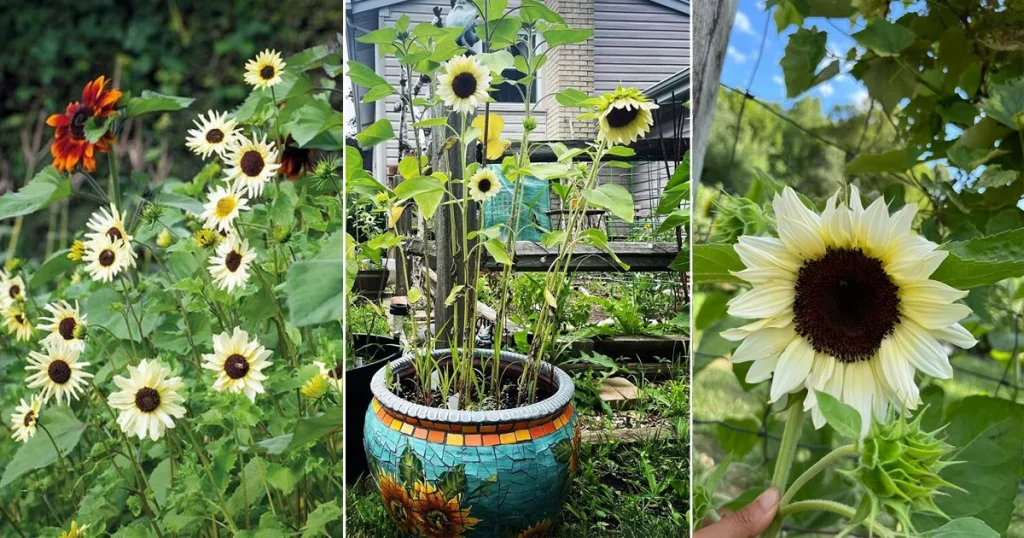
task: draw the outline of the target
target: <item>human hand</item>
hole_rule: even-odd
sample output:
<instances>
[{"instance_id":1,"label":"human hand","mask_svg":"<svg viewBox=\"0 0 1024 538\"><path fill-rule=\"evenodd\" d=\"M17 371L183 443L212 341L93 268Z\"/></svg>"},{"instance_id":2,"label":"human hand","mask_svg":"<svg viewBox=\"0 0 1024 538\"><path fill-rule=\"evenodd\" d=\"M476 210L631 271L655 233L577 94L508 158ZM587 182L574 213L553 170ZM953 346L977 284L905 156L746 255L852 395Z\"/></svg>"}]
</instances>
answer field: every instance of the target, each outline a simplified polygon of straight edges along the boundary
<instances>
[{"instance_id":1,"label":"human hand","mask_svg":"<svg viewBox=\"0 0 1024 538\"><path fill-rule=\"evenodd\" d=\"M773 486L765 491L752 502L738 512L728 514L720 520L705 527L694 534L693 538L755 538L770 525L776 514L781 497L778 489Z\"/></svg>"}]
</instances>

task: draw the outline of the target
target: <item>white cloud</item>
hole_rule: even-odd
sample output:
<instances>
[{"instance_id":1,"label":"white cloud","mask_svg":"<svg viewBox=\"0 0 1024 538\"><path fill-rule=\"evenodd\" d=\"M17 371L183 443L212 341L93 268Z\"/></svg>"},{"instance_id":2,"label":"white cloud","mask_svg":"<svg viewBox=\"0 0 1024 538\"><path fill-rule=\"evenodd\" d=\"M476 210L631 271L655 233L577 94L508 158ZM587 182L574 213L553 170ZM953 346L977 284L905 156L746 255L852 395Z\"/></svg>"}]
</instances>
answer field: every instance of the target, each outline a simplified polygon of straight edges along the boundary
<instances>
[{"instance_id":1,"label":"white cloud","mask_svg":"<svg viewBox=\"0 0 1024 538\"><path fill-rule=\"evenodd\" d=\"M756 5L757 9L761 11L765 11L766 7L766 3L762 0L758 0L755 5Z\"/></svg>"},{"instance_id":2,"label":"white cloud","mask_svg":"<svg viewBox=\"0 0 1024 538\"><path fill-rule=\"evenodd\" d=\"M780 75L774 75L772 78L773 82L781 86L785 86L785 82L783 77Z\"/></svg>"},{"instance_id":3,"label":"white cloud","mask_svg":"<svg viewBox=\"0 0 1024 538\"><path fill-rule=\"evenodd\" d=\"M749 18L741 11L737 11L736 16L734 22L734 28L742 33L750 35L756 35L752 28Z\"/></svg>"},{"instance_id":4,"label":"white cloud","mask_svg":"<svg viewBox=\"0 0 1024 538\"><path fill-rule=\"evenodd\" d=\"M728 46L727 51L727 56L732 59L735 63L740 64L744 63L747 59L747 55L740 52L732 46Z\"/></svg>"},{"instance_id":5,"label":"white cloud","mask_svg":"<svg viewBox=\"0 0 1024 538\"><path fill-rule=\"evenodd\" d=\"M852 102L858 109L867 111L869 104L869 95L866 89L861 88L854 93L851 98Z\"/></svg>"},{"instance_id":6,"label":"white cloud","mask_svg":"<svg viewBox=\"0 0 1024 538\"><path fill-rule=\"evenodd\" d=\"M850 76L851 75L845 74L847 73L842 73L838 75L833 79L835 82L842 83L848 82L852 80Z\"/></svg>"},{"instance_id":7,"label":"white cloud","mask_svg":"<svg viewBox=\"0 0 1024 538\"><path fill-rule=\"evenodd\" d=\"M822 96L827 97L831 96L834 92L834 89L832 85L828 83L820 85L818 89Z\"/></svg>"}]
</instances>

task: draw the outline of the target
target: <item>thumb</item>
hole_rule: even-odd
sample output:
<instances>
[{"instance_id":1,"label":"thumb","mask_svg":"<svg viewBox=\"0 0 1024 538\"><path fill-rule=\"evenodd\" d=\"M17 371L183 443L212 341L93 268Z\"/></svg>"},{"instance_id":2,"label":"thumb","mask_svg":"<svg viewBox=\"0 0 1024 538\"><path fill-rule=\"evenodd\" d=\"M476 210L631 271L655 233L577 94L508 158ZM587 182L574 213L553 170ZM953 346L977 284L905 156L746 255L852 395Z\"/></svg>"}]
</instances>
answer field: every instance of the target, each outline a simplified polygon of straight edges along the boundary
<instances>
[{"instance_id":1,"label":"thumb","mask_svg":"<svg viewBox=\"0 0 1024 538\"><path fill-rule=\"evenodd\" d=\"M773 486L761 494L758 498L738 512L730 514L719 521L703 529L695 534L693 538L755 538L770 525L776 514L781 496L778 489Z\"/></svg>"}]
</instances>

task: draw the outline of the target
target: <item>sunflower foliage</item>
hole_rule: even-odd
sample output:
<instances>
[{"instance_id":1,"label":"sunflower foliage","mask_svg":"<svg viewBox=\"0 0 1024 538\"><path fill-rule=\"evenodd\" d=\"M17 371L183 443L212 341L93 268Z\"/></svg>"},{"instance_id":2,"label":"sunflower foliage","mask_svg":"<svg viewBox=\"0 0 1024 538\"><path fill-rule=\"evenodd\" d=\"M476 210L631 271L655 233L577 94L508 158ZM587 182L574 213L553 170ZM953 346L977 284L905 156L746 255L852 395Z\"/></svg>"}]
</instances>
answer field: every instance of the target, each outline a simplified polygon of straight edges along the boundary
<instances>
[{"instance_id":1,"label":"sunflower foliage","mask_svg":"<svg viewBox=\"0 0 1024 538\"><path fill-rule=\"evenodd\" d=\"M561 312L558 299L566 287L569 264L574 248L587 245L604 251L625 270L629 268L614 256L604 231L586 226L583 217L587 208L602 208L631 224L634 218L632 196L621 185L597 185L598 171L607 166L629 167L628 163L606 158L633 156L629 145L649 132L654 104L636 88L621 88L607 95L593 96L572 88L555 96L564 105L581 109L580 119L596 121L597 136L580 147L549 144L558 160L551 163L533 163L531 134L537 127L533 82L555 48L588 40L593 30L570 28L559 14L537 1L529 0L510 10L503 0L473 1L479 18L472 31L480 38L479 50L468 50L461 40L465 27L445 28L441 20L414 24L408 16L401 16L394 27L378 29L356 38L360 42L376 45L383 54L393 57L401 68L397 85L357 62L349 62L348 74L356 85L365 87L363 104L391 97L401 115L397 126L384 117L354 136L363 150L396 138L402 155L393 186L363 170L360 149L347 147L347 192L356 193L387 217L388 229L356 244L350 236L353 256L376 258L383 249L391 249L397 259L404 258L404 245L414 227L425 240L442 214L467 231L435 239L449 242L449 250L467 262L449 295L439 298L428 282L406 282L409 302L433 315L442 308L458 312L453 321L409 348L417 357L417 400L421 403L465 409L494 408L502 399L498 360L503 338L494 338L494 354L488 353L482 369L471 366L478 336L476 327L478 270L485 255L502 267L496 307L498 314L495 334L503 334L512 294L510 287L517 235L527 226L520 214L526 176L547 180L570 214L562 230L541 229L543 244L560 252L545 277L536 320L527 330L536 335L528 353L534 359L519 382L520 392L512 406L535 400L541 360L552 354ZM505 118L490 112L491 88L506 82L522 94L524 106L522 134L517 147L502 137ZM492 210L489 203L503 189L512 189L509 220L489 227L468 228L466 215ZM440 366L429 357L439 341L454 342L452 365L440 395L433 394L431 376ZM406 334L420 335L418 325ZM437 298L436 309L427 304ZM451 395L460 396L453 405Z\"/></svg>"},{"instance_id":2,"label":"sunflower foliage","mask_svg":"<svg viewBox=\"0 0 1024 538\"><path fill-rule=\"evenodd\" d=\"M3 376L0 401L6 431L0 444L0 536L172 536L340 535L342 393L340 375L343 294L341 211L341 115L329 103L341 51L318 46L286 57L268 49L235 72L253 89L234 111L191 111L192 98L143 91L139 96L122 95L102 76L87 84L81 100L52 116L54 163L19 191L0 197L3 218L32 214L70 196L96 205L72 246L45 260L9 260L0 280L9 337L0 360ZM186 139L170 142L188 147L206 165L189 181L170 179L158 185L119 170L114 150L123 120L155 113L185 115L196 124Z\"/></svg>"}]
</instances>

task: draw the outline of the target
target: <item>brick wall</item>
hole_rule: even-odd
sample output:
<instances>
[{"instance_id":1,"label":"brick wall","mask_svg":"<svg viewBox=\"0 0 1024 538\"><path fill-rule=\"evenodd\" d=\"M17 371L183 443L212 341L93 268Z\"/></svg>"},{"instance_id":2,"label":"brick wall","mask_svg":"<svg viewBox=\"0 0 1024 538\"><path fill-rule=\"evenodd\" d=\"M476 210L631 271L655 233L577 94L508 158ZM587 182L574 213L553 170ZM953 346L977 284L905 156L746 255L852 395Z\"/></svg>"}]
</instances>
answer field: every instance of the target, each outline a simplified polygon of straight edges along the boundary
<instances>
[{"instance_id":1,"label":"brick wall","mask_svg":"<svg viewBox=\"0 0 1024 538\"><path fill-rule=\"evenodd\" d=\"M594 40L593 36L584 43L560 46L549 52L549 60L543 69L544 93L556 93L569 88L575 88L589 94L594 92ZM547 106L546 139L551 140L586 139L595 135L595 123L591 121L580 121L575 118L582 110L564 107L551 98ZM594 14L595 0L546 0L546 6L559 13L571 28L590 29L594 27Z\"/></svg>"}]
</instances>

